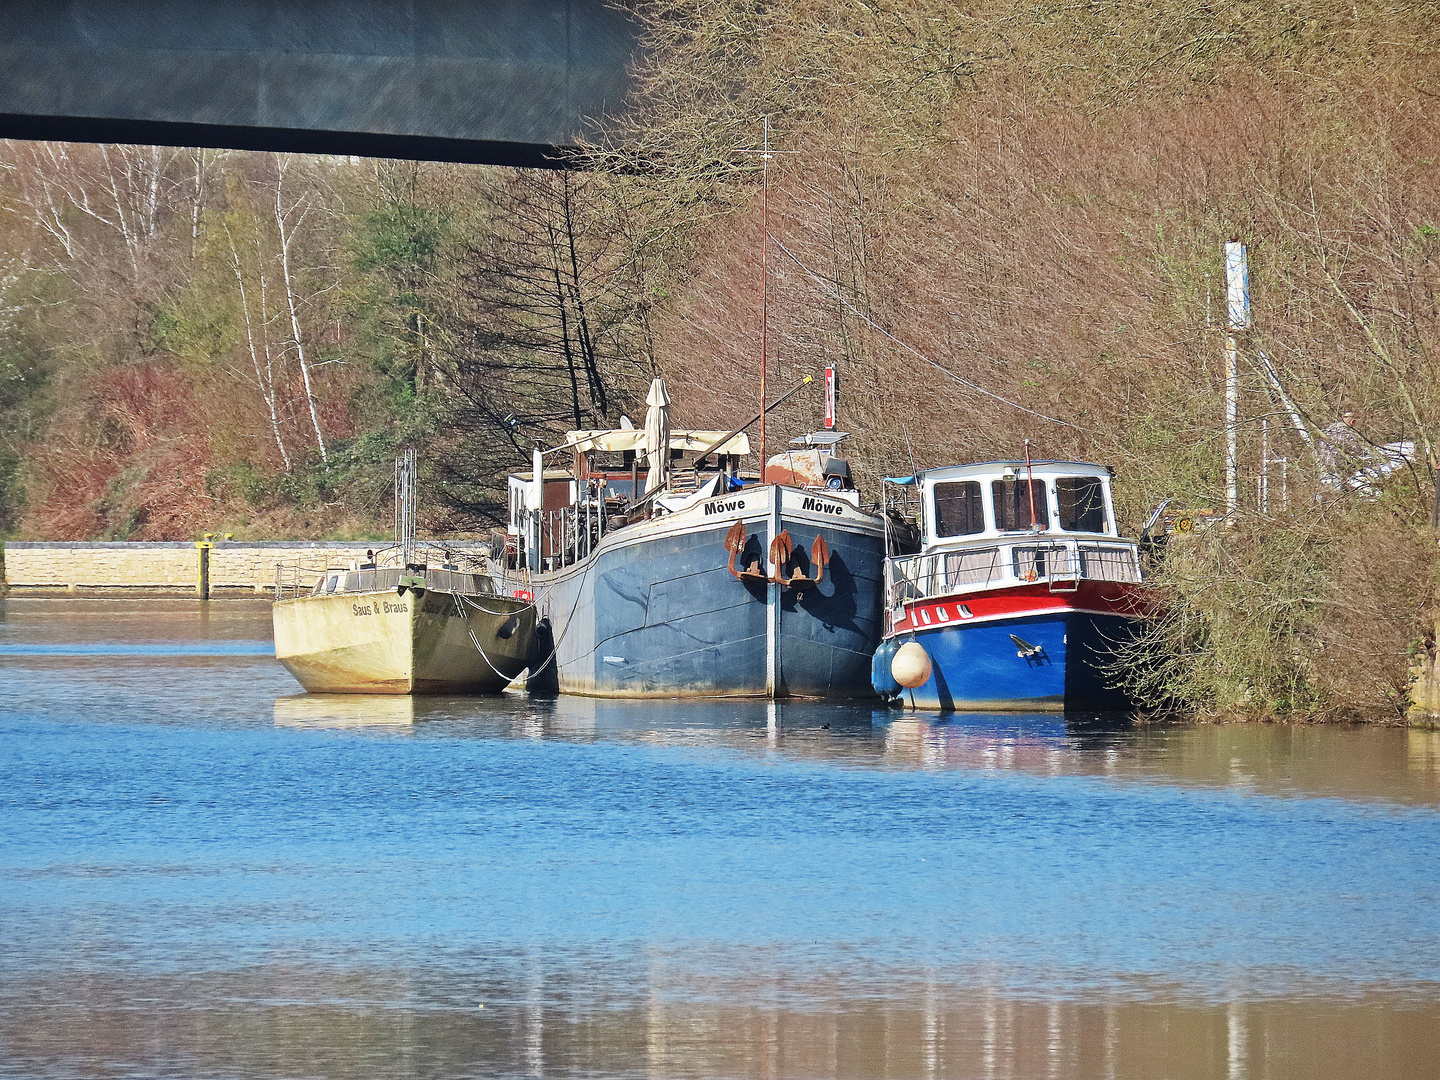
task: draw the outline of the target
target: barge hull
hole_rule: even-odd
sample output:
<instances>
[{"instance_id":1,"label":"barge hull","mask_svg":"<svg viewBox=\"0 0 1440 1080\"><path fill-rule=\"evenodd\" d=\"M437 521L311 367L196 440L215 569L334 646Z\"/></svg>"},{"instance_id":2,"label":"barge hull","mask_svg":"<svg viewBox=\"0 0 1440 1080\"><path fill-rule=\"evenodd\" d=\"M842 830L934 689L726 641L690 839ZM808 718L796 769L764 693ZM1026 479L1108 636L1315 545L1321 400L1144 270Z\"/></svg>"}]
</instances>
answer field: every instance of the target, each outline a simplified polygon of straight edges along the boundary
<instances>
[{"instance_id":1,"label":"barge hull","mask_svg":"<svg viewBox=\"0 0 1440 1080\"><path fill-rule=\"evenodd\" d=\"M580 563L553 574L536 575L533 588L543 595L555 642L558 689L564 693L609 697L870 697L869 662L880 639L884 540L878 520L868 529L842 519L863 517L856 511L817 510L815 494L768 487L718 501L728 506L699 524L676 521L616 534ZM821 585L800 590L739 580L729 571L725 537L737 520L744 525L748 543L740 562L764 558L774 531L787 530L797 546L808 550L818 534L823 536L831 556ZM771 604L777 609L773 682L769 667ZM779 515L772 514L775 498L782 498Z\"/></svg>"},{"instance_id":2,"label":"barge hull","mask_svg":"<svg viewBox=\"0 0 1440 1080\"><path fill-rule=\"evenodd\" d=\"M277 658L308 692L355 694L445 694L498 693L526 667L535 616L533 608L515 600L487 595L464 599L439 590L408 590L403 596L394 591L302 597L276 602L273 612Z\"/></svg>"}]
</instances>

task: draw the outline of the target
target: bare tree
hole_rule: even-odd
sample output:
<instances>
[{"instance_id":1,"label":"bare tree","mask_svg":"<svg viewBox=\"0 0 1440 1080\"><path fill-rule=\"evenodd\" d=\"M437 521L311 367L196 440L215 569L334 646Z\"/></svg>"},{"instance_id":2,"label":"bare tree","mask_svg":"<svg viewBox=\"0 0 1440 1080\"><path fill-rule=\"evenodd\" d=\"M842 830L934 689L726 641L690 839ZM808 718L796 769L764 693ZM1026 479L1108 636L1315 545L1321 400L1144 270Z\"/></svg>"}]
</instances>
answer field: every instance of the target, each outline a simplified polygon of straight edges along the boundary
<instances>
[{"instance_id":1,"label":"bare tree","mask_svg":"<svg viewBox=\"0 0 1440 1080\"><path fill-rule=\"evenodd\" d=\"M311 191L303 191L288 199L285 187L291 165L291 155L274 154L275 179L274 186L274 218L278 235L282 282L291 331L289 346L293 348L302 377L311 420L322 461L328 463L328 453L319 415L318 400L312 375L312 365L306 353L304 337L301 328L299 310L302 303L292 265L292 250L297 234L314 208Z\"/></svg>"},{"instance_id":2,"label":"bare tree","mask_svg":"<svg viewBox=\"0 0 1440 1080\"><path fill-rule=\"evenodd\" d=\"M287 473L292 471L292 462L282 434L277 405L278 392L276 376L276 360L270 343L267 297L268 289L263 257L256 260L256 273L258 280L258 307L253 311L246 283L247 271L229 222L225 221L224 228L238 290L245 330L247 351L253 367L255 385L265 404L272 433ZM259 236L252 236L252 246L259 248Z\"/></svg>"},{"instance_id":3,"label":"bare tree","mask_svg":"<svg viewBox=\"0 0 1440 1080\"><path fill-rule=\"evenodd\" d=\"M15 188L35 222L57 243L66 261L77 261L84 256L72 211L118 240L125 251L134 283L138 283L146 260L180 192L176 166L183 151L153 146L102 145L92 148L49 142L26 144L6 142L7 152L23 166L15 171Z\"/></svg>"}]
</instances>

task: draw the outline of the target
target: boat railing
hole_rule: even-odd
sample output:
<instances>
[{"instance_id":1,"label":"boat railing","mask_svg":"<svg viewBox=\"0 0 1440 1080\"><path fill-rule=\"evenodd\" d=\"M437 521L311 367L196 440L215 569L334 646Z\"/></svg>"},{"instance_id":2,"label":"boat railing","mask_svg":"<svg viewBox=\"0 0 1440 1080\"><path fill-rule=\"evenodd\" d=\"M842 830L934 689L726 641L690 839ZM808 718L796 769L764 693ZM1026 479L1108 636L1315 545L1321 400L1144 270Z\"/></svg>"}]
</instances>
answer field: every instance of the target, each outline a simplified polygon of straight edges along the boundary
<instances>
[{"instance_id":1,"label":"boat railing","mask_svg":"<svg viewBox=\"0 0 1440 1080\"><path fill-rule=\"evenodd\" d=\"M397 590L401 584L416 585L423 581L423 588L470 595L485 595L495 592L485 555L459 553L446 549L442 555L447 561L438 567L420 563L405 566L393 565L373 565L296 560L275 565L274 594L276 600L312 595L368 593Z\"/></svg>"},{"instance_id":2,"label":"boat railing","mask_svg":"<svg viewBox=\"0 0 1440 1080\"><path fill-rule=\"evenodd\" d=\"M1131 582L1141 580L1136 545L1125 541L1040 540L1022 543L1001 543L886 560L886 605L893 608L904 602L1013 584L1045 583L1053 593L1076 592L1081 580Z\"/></svg>"},{"instance_id":3,"label":"boat railing","mask_svg":"<svg viewBox=\"0 0 1440 1080\"><path fill-rule=\"evenodd\" d=\"M541 570L557 570L581 561L588 557L612 527L604 500L596 489L576 504L529 515L532 522L529 540L524 535L520 538L522 550L516 554L521 564L530 563L530 546L537 548L535 561Z\"/></svg>"}]
</instances>

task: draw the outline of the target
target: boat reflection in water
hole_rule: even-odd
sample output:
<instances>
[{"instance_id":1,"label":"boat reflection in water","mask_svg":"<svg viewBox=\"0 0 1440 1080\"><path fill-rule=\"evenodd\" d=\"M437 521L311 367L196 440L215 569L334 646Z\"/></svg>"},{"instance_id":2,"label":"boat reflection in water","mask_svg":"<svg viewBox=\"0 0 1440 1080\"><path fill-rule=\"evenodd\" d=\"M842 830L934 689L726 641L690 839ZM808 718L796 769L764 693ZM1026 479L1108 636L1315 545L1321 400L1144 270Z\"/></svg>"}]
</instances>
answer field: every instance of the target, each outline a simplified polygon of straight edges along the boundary
<instances>
[{"instance_id":1,"label":"boat reflection in water","mask_svg":"<svg viewBox=\"0 0 1440 1080\"><path fill-rule=\"evenodd\" d=\"M1440 804L1440 731L1393 728L1251 724L1143 725L1095 714L924 717L911 714L876 714L883 722L886 761L920 768L1005 769L1055 776L1092 776L1197 787L1235 788L1250 793L1276 796L1321 797L1427 805Z\"/></svg>"},{"instance_id":2,"label":"boat reflection in water","mask_svg":"<svg viewBox=\"0 0 1440 1080\"><path fill-rule=\"evenodd\" d=\"M142 977L100 973L7 985L0 1032L10 1063L41 1069L63 1044L65 1075L99 1075L104 1063L124 1060L138 1073L318 1078L524 1076L810 1078L1080 1078L1200 1080L1422 1079L1440 1075L1439 1008L1433 1000L1401 1002L1379 992L1336 999L1301 997L1238 1002L1177 1001L1164 995L1050 1000L932 982L918 972L887 972L875 981L842 977L798 987L763 969L690 983L674 978L677 957L653 953L619 966L561 967L540 957L513 960L528 973L505 979L485 957L461 958L458 970L371 969L346 971L305 964Z\"/></svg>"},{"instance_id":3,"label":"boat reflection in water","mask_svg":"<svg viewBox=\"0 0 1440 1080\"><path fill-rule=\"evenodd\" d=\"M315 728L391 728L412 726L415 721L416 698L409 696L314 694L277 697L274 706L274 723L278 727Z\"/></svg>"},{"instance_id":4,"label":"boat reflection in water","mask_svg":"<svg viewBox=\"0 0 1440 1080\"><path fill-rule=\"evenodd\" d=\"M926 714L847 703L803 701L610 700L572 696L538 700L513 691L497 697L392 697L349 695L292 695L274 699L275 726L314 729L425 726L429 735L448 738L513 738L722 748L856 766L906 769L1007 770L1050 776L1090 776L1122 781L1236 789L1263 795L1357 799L1421 805L1440 805L1440 731L1375 727L1238 724L1136 724L1116 714Z\"/></svg>"}]
</instances>

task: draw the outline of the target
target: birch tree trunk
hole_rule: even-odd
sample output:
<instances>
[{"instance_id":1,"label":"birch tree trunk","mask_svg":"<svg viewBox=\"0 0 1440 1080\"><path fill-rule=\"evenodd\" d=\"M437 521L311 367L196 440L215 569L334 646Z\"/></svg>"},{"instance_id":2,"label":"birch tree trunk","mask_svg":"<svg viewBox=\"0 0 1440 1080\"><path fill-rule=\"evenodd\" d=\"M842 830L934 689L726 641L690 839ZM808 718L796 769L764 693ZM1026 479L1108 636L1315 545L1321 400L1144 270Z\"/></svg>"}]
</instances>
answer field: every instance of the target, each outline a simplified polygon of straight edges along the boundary
<instances>
[{"instance_id":1,"label":"birch tree trunk","mask_svg":"<svg viewBox=\"0 0 1440 1080\"><path fill-rule=\"evenodd\" d=\"M273 359L266 330L264 304L265 293L263 268L261 272L261 347L257 349L255 326L251 311L243 266L238 247L227 222L225 230L229 244L245 322L247 346L254 370L257 387L267 408L270 425L287 474L292 473L292 464L279 424L273 373ZM264 363L261 362L261 348L264 353Z\"/></svg>"},{"instance_id":2,"label":"birch tree trunk","mask_svg":"<svg viewBox=\"0 0 1440 1080\"><path fill-rule=\"evenodd\" d=\"M295 234L308 212L307 200L303 197L287 209L284 204L283 187L288 167L287 156L276 154L274 158L277 169L274 210L280 246L282 278L291 330L291 339L301 373L310 415L322 461L328 464L328 454L318 411L318 403L313 384L311 365L305 351L298 313L299 303L291 267L290 250ZM292 221L290 216L299 213Z\"/></svg>"}]
</instances>

